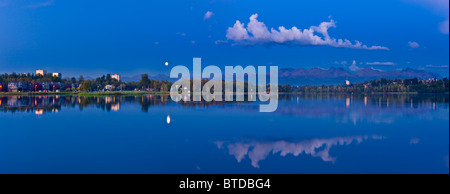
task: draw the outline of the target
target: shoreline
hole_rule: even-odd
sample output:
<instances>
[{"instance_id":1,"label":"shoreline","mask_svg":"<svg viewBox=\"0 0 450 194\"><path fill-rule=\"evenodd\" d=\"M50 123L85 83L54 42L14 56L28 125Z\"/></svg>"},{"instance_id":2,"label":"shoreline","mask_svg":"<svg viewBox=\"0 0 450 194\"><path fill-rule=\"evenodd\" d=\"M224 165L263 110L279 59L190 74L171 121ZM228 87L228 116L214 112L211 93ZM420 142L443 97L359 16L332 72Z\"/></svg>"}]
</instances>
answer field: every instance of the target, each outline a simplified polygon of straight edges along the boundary
<instances>
[{"instance_id":1,"label":"shoreline","mask_svg":"<svg viewBox=\"0 0 450 194\"><path fill-rule=\"evenodd\" d=\"M86 97L93 96L122 96L133 95L131 96L150 94L169 94L169 92L158 92L138 91L116 91L114 92L0 92L0 96L53 96L57 95L72 96L88 96Z\"/></svg>"},{"instance_id":2,"label":"shoreline","mask_svg":"<svg viewBox=\"0 0 450 194\"><path fill-rule=\"evenodd\" d=\"M171 92L159 92L137 91L116 91L114 92L0 92L0 96L54 96L58 95L63 96L81 96L86 97L107 96L139 96L149 94L169 95ZM309 93L301 92L281 92L277 94L297 94L302 95L311 94L315 95L326 94L337 94L360 95L396 95L400 94L405 95L430 94L438 94L440 95L445 94L449 95L449 92L430 93L410 92L383 92L363 93L365 92L359 93L335 92L323 92L319 93L315 92L307 92ZM243 94L247 95L248 93ZM233 94L236 95L236 93Z\"/></svg>"}]
</instances>

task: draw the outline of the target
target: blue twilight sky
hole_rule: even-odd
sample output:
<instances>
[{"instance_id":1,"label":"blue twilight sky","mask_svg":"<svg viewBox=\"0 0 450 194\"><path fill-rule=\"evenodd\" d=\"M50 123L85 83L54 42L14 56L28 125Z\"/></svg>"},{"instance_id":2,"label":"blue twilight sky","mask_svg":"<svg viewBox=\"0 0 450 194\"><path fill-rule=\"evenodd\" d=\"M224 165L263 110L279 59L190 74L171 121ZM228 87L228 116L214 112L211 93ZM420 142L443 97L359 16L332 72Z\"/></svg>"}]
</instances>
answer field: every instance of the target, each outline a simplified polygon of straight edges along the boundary
<instances>
[{"instance_id":1,"label":"blue twilight sky","mask_svg":"<svg viewBox=\"0 0 450 194\"><path fill-rule=\"evenodd\" d=\"M350 70L355 70L366 67L384 70L396 70L410 67L438 73L448 77L449 69L448 0L322 0L318 1L280 0L211 0L197 1L191 0L135 1L50 0L0 0L0 73L23 72L33 72L40 67L52 72L61 72L65 76L97 76L108 73L117 73L127 76L132 76L144 73L155 74L170 72L170 67L174 65L185 65L192 67L192 57L202 57L202 65L217 65L222 67L226 65L277 65L281 68L343 67ZM343 43L337 39L347 39L351 42ZM170 63L169 67L164 66L165 60ZM362 42L362 46L357 44L356 40ZM286 28L280 31L279 26Z\"/></svg>"}]
</instances>

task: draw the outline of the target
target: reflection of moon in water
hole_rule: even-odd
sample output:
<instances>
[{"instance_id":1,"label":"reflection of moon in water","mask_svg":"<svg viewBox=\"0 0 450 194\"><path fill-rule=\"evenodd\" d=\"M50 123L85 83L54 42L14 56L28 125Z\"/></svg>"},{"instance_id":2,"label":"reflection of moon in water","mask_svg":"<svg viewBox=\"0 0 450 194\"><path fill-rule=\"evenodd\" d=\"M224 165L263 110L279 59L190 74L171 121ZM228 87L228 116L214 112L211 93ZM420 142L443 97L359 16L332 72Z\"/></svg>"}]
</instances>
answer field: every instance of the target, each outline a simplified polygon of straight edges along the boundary
<instances>
[{"instance_id":1,"label":"reflection of moon in water","mask_svg":"<svg viewBox=\"0 0 450 194\"><path fill-rule=\"evenodd\" d=\"M170 124L171 120L170 115L168 115L167 118L167 124Z\"/></svg>"},{"instance_id":2,"label":"reflection of moon in water","mask_svg":"<svg viewBox=\"0 0 450 194\"><path fill-rule=\"evenodd\" d=\"M168 62L165 62L165 66L168 66Z\"/></svg>"}]
</instances>

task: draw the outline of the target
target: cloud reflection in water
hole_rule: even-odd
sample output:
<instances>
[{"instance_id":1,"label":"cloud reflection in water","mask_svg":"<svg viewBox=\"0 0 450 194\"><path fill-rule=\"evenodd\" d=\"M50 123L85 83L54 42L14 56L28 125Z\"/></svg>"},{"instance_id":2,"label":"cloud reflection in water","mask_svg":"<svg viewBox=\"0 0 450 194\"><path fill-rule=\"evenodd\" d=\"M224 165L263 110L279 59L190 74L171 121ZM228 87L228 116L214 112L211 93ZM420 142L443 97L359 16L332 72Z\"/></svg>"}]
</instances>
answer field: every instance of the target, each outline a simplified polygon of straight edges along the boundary
<instances>
[{"instance_id":1,"label":"cloud reflection in water","mask_svg":"<svg viewBox=\"0 0 450 194\"><path fill-rule=\"evenodd\" d=\"M221 141L216 141L215 143L219 149L226 149L230 155L233 155L239 163L240 163L247 155L251 161L251 165L256 168L259 168L259 162L266 159L270 153L275 154L280 154L280 156L284 156L291 154L294 156L298 156L302 154L310 155L314 157L320 157L323 161L335 163L336 159L335 157L330 156L329 152L332 147L348 145L354 143L358 144L369 139L379 140L385 137L375 135L369 136L365 136L351 136L347 137L323 138L317 138L308 140L304 140L296 142L291 142L283 140L275 141L257 141L249 140L237 142Z\"/></svg>"}]
</instances>

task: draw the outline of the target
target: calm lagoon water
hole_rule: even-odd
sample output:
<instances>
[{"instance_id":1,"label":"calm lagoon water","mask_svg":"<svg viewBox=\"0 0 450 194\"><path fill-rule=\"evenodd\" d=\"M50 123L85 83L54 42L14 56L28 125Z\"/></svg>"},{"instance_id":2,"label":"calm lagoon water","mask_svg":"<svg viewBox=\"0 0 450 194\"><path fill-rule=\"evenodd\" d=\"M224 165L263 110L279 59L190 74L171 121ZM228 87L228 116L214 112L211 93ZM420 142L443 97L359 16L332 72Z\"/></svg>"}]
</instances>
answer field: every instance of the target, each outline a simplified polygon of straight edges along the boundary
<instances>
[{"instance_id":1,"label":"calm lagoon water","mask_svg":"<svg viewBox=\"0 0 450 194\"><path fill-rule=\"evenodd\" d=\"M259 102L223 103L174 103L168 96L152 95L133 97L78 97L52 96L26 97L14 96L0 97L0 173L449 173L449 99L448 95L331 95L327 96L313 95L280 95L278 110L272 113L259 113Z\"/></svg>"}]
</instances>

